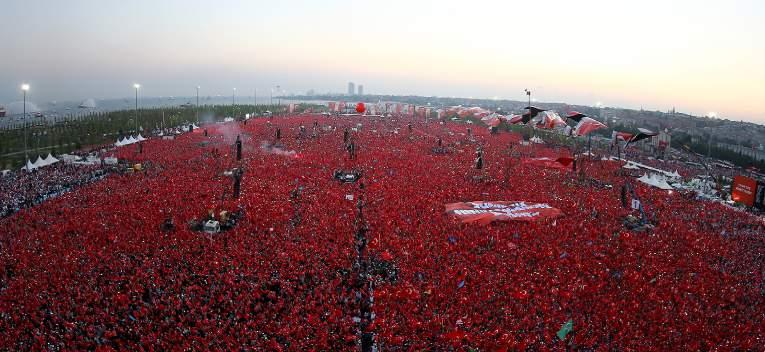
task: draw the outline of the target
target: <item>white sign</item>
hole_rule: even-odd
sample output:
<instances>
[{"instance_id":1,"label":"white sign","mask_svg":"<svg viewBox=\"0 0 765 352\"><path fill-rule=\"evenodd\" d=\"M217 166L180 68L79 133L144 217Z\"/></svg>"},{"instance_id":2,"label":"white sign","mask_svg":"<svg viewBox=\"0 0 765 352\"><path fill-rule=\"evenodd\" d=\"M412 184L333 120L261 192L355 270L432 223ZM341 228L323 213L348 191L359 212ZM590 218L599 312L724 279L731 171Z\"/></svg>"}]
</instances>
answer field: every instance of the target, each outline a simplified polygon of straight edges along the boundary
<instances>
[{"instance_id":1,"label":"white sign","mask_svg":"<svg viewBox=\"0 0 765 352\"><path fill-rule=\"evenodd\" d=\"M354 199L354 195L350 194L349 194L345 196L345 199L351 201L355 200Z\"/></svg>"},{"instance_id":2,"label":"white sign","mask_svg":"<svg viewBox=\"0 0 765 352\"><path fill-rule=\"evenodd\" d=\"M633 199L631 205L632 205L632 209L636 210L640 209L640 201L635 199Z\"/></svg>"}]
</instances>

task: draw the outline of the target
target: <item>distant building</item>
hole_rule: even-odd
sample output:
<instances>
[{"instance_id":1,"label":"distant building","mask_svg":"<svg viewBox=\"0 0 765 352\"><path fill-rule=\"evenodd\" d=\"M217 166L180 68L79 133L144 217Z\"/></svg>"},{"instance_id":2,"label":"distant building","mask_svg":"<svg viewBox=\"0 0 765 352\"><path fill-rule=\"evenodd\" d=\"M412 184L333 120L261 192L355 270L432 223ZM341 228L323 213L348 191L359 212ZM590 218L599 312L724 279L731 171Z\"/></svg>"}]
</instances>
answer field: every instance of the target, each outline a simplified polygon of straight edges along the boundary
<instances>
[{"instance_id":1,"label":"distant building","mask_svg":"<svg viewBox=\"0 0 765 352\"><path fill-rule=\"evenodd\" d=\"M315 95L315 90L313 89L309 89L306 93L307 96L311 96Z\"/></svg>"},{"instance_id":2,"label":"distant building","mask_svg":"<svg viewBox=\"0 0 765 352\"><path fill-rule=\"evenodd\" d=\"M671 135L667 129L659 131L659 134L651 138L651 144L657 154L664 156L671 146Z\"/></svg>"},{"instance_id":3,"label":"distant building","mask_svg":"<svg viewBox=\"0 0 765 352\"><path fill-rule=\"evenodd\" d=\"M364 86L360 84L358 87L358 94L359 96L363 96L364 94Z\"/></svg>"},{"instance_id":4,"label":"distant building","mask_svg":"<svg viewBox=\"0 0 765 352\"><path fill-rule=\"evenodd\" d=\"M356 90L355 89L355 84L353 82L349 82L348 85L348 95L353 96L351 95L355 95Z\"/></svg>"},{"instance_id":5,"label":"distant building","mask_svg":"<svg viewBox=\"0 0 765 352\"><path fill-rule=\"evenodd\" d=\"M721 143L717 142L717 147L727 149L759 161L765 161L765 153L754 145L749 145Z\"/></svg>"}]
</instances>

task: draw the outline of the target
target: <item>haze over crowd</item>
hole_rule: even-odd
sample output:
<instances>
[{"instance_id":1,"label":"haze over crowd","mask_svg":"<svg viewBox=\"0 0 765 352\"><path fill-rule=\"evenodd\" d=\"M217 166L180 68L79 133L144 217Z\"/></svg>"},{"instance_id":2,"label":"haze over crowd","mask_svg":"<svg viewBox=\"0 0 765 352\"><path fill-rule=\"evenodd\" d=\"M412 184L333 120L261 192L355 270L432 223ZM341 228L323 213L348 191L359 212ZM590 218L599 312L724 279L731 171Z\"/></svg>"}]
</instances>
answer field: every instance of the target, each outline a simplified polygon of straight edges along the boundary
<instances>
[{"instance_id":1,"label":"haze over crowd","mask_svg":"<svg viewBox=\"0 0 765 352\"><path fill-rule=\"evenodd\" d=\"M133 95L133 82L142 83L142 96L192 96L197 85L202 85L202 95L231 94L232 87L238 87L242 95L252 95L255 88L264 94L278 84L288 93L317 92L343 92L347 81L363 82L368 93L524 99L523 88L532 89L537 100L592 105L602 101L605 105L666 111L675 107L678 111L765 123L765 103L762 90L765 74L761 63L765 53L765 2L750 0L693 2L648 0L637 2L547 0L531 2L509 1L392 1L380 2L348 1L165 1L11 0L3 2L4 53L0 73L0 105L20 100L20 83L31 83L30 98L33 102L128 97Z\"/></svg>"}]
</instances>

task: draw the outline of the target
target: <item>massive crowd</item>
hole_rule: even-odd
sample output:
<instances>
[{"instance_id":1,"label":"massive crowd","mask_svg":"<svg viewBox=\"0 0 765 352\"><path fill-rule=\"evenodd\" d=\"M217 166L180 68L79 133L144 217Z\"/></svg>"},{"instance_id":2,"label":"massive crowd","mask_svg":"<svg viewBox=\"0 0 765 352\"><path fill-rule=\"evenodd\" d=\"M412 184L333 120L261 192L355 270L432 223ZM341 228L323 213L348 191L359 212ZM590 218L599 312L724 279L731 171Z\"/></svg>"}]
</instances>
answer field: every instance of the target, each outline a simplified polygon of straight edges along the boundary
<instances>
[{"instance_id":1,"label":"massive crowd","mask_svg":"<svg viewBox=\"0 0 765 352\"><path fill-rule=\"evenodd\" d=\"M94 166L88 165L76 165L60 162L41 169L37 169L30 172L23 170L8 173L0 178L0 218L8 216L24 208L30 207L82 185L92 182L105 174L104 169L99 165Z\"/></svg>"},{"instance_id":2,"label":"massive crowd","mask_svg":"<svg viewBox=\"0 0 765 352\"><path fill-rule=\"evenodd\" d=\"M764 346L765 274L765 225L761 220L718 203L702 202L685 195L652 189L622 175L620 162L582 159L577 171L543 168L521 162L526 158L572 156L565 149L521 144L518 134L496 134L463 124L418 121L408 118L333 117L302 115L207 126L171 140L154 139L117 150L117 157L149 165L139 172L111 176L0 220L0 332L0 346L7 349L298 350L358 350L362 332L370 333L381 350L752 350ZM536 222L501 222L488 225L464 224L443 213L446 203L480 200L544 202L565 212L561 218ZM627 181L636 188L652 226L642 232L625 229L624 218L636 212L623 206L618 191ZM192 230L188 223L216 215L222 210L241 212L242 218L232 230L212 235ZM233 198L232 180L224 171L243 167L241 198ZM361 170L361 179L354 183L339 183L333 176L337 170ZM360 276L359 247L367 252L366 264L379 269ZM244 159L237 162L233 146L237 136L243 137ZM356 155L352 160L342 140L347 129ZM483 151L483 169L474 168L477 147ZM364 309L371 310L370 324L360 324ZM364 228L364 245L359 245L359 229Z\"/></svg>"}]
</instances>

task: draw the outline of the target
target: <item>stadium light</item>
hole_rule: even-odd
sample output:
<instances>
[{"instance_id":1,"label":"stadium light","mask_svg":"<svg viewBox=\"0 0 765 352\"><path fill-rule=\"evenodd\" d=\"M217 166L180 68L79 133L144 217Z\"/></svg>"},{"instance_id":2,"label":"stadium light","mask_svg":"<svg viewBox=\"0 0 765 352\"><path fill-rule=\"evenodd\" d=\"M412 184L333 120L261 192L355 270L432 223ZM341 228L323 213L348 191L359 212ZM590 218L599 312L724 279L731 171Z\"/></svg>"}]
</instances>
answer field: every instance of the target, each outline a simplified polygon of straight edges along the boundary
<instances>
[{"instance_id":1,"label":"stadium light","mask_svg":"<svg viewBox=\"0 0 765 352\"><path fill-rule=\"evenodd\" d=\"M236 111L235 104L235 100L236 88L233 88L232 95L232 118L236 117L235 116Z\"/></svg>"},{"instance_id":2,"label":"stadium light","mask_svg":"<svg viewBox=\"0 0 765 352\"><path fill-rule=\"evenodd\" d=\"M135 110L136 130L136 134L138 134L138 125L139 127L138 118L138 92L140 88L140 84L136 83L133 85L135 89Z\"/></svg>"},{"instance_id":3,"label":"stadium light","mask_svg":"<svg viewBox=\"0 0 765 352\"><path fill-rule=\"evenodd\" d=\"M25 167L27 167L27 171L31 171L28 168L29 157L28 156L27 134L26 111L26 95L30 88L29 84L24 83L20 86L23 92L23 115L22 119L24 126L24 141L25 163Z\"/></svg>"}]
</instances>

